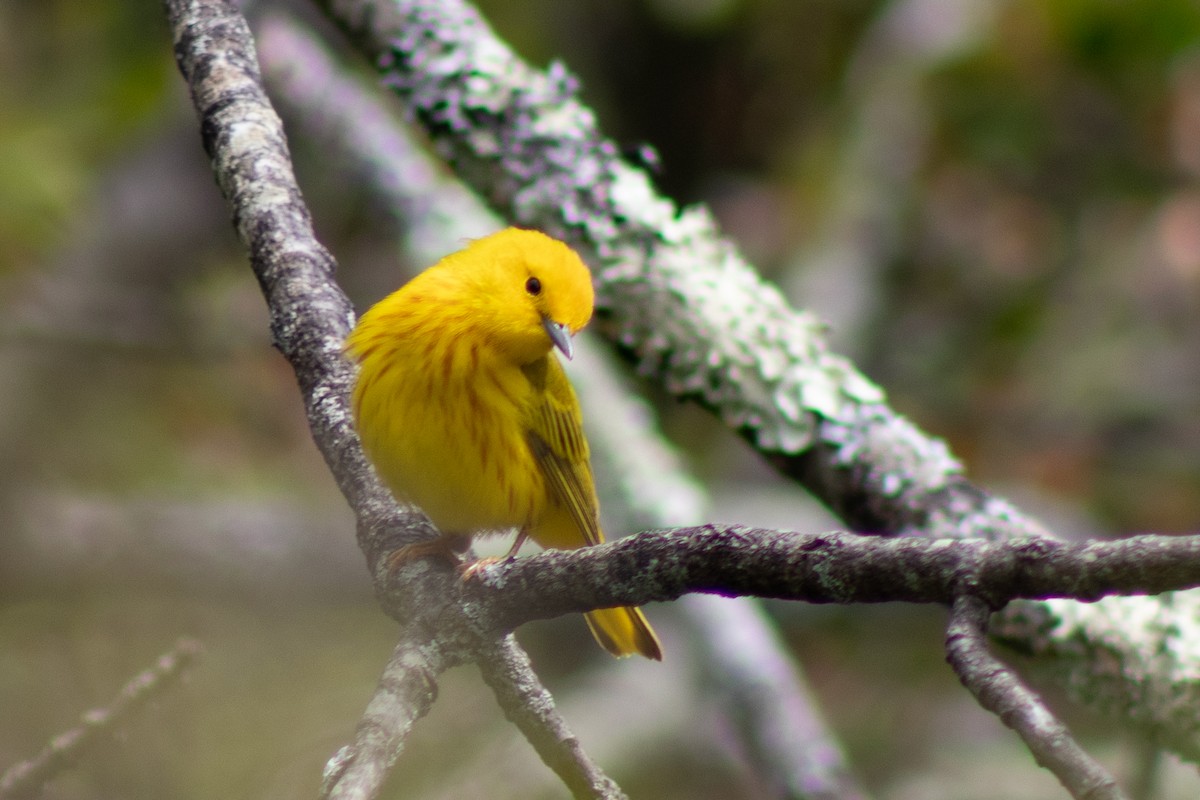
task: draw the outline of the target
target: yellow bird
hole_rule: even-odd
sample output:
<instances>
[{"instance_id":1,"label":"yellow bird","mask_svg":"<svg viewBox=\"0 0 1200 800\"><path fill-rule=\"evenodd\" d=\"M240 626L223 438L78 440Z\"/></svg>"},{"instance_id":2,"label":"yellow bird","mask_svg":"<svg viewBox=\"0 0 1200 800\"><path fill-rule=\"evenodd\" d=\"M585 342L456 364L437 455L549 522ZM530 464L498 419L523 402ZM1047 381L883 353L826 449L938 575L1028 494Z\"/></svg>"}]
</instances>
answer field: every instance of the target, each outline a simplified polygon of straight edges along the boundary
<instances>
[{"instance_id":1,"label":"yellow bird","mask_svg":"<svg viewBox=\"0 0 1200 800\"><path fill-rule=\"evenodd\" d=\"M353 410L364 450L396 498L419 506L443 534L434 547L413 546L407 556L462 550L471 536L518 529L510 558L528 536L544 548L572 549L602 543L597 501L578 401L553 348L572 358L572 336L587 324L593 311L593 291L589 269L568 246L539 232L511 228L483 238L446 257L365 312L347 340L346 351L360 366L353 394ZM636 653L661 661L661 644L638 608L611 608L585 614L596 641L615 657Z\"/></svg>"}]
</instances>

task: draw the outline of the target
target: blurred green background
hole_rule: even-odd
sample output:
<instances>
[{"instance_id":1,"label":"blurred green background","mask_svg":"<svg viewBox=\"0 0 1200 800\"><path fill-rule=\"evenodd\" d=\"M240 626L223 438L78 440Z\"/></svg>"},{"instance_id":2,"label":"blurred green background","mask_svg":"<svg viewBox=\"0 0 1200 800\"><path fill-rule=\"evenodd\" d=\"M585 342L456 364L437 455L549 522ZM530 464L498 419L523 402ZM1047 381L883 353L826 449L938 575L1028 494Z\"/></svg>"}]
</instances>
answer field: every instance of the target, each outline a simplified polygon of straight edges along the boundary
<instances>
[{"instance_id":1,"label":"blurred green background","mask_svg":"<svg viewBox=\"0 0 1200 800\"><path fill-rule=\"evenodd\" d=\"M832 337L922 428L945 437L979 483L1014 498L1064 536L1195 530L1200 508L1200 8L1190 0L490 0L479 5L501 36L538 66L560 58L579 78L604 130L634 154L658 151L660 187L682 203L706 202L752 262L830 324ZM349 738L392 644L392 625L375 608L348 514L310 440L290 370L270 345L263 305L208 167L158 4L67 0L6 0L0 13L0 539L0 769L33 753L186 633L204 641L207 654L187 678L47 789L46 797L312 797L325 759ZM772 605L863 782L880 798L1057 798L1065 795L997 722L972 704L942 662L939 609L815 609ZM722 720L701 693L660 709L636 694L687 672L689 665L612 664L590 645L579 620L559 620L520 632L582 735L634 797L759 797ZM448 674L433 714L420 727L393 783L395 797L564 797L503 719L471 670ZM291 119L296 166L322 238L341 261L341 279L360 306L404 280L395 220ZM669 403L668 432L716 498L715 518L801 527L818 524L802 493L785 487L736 439L698 411ZM1133 737L1056 701L1089 746L1123 777L1137 770ZM1168 768L1163 797L1195 797L1195 769ZM671 610L650 612L668 630Z\"/></svg>"}]
</instances>

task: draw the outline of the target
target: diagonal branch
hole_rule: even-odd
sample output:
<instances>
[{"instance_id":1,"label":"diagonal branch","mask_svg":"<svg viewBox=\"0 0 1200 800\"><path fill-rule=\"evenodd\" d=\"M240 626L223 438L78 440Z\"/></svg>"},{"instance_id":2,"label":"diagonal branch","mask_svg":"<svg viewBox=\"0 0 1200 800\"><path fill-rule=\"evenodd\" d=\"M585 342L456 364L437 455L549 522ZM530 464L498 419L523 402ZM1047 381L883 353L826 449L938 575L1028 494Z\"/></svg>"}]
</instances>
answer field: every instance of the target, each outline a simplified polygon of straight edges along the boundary
<instances>
[{"instance_id":1,"label":"diagonal branch","mask_svg":"<svg viewBox=\"0 0 1200 800\"><path fill-rule=\"evenodd\" d=\"M198 114L204 148L212 160L217 181L231 208L233 220L268 304L274 343L295 369L313 436L339 487L360 519L360 539L385 530L400 537L432 536L418 513L399 513L390 495L375 477L362 452L352 422L347 400L354 373L341 348L355 317L352 305L333 279L337 267L331 254L316 240L310 216L295 179L281 122L263 92L253 43L244 19L232 4L218 0L164 0L173 33L176 60L190 90Z\"/></svg>"},{"instance_id":2,"label":"diagonal branch","mask_svg":"<svg viewBox=\"0 0 1200 800\"><path fill-rule=\"evenodd\" d=\"M604 774L586 753L555 707L553 699L533 671L528 656L510 635L500 640L495 647L483 653L478 661L483 679L493 691L507 717L533 746L543 760L563 781L578 799L623 800L626 796L614 782Z\"/></svg>"},{"instance_id":3,"label":"diagonal branch","mask_svg":"<svg viewBox=\"0 0 1200 800\"><path fill-rule=\"evenodd\" d=\"M415 722L427 713L437 696L437 677L446 667L442 650L432 645L430 637L411 626L403 632L381 676L378 689L371 699L358 726L353 745L343 747L326 766L320 798L331 800L345 800L376 797Z\"/></svg>"},{"instance_id":4,"label":"diagonal branch","mask_svg":"<svg viewBox=\"0 0 1200 800\"><path fill-rule=\"evenodd\" d=\"M185 638L178 641L171 651L159 657L154 666L137 675L123 687L109 706L85 712L79 725L57 736L39 753L32 759L16 764L0 776L0 797L4 800L39 797L45 783L58 773L74 764L83 752L104 733L111 734L116 726L182 675L201 653L201 646L197 641Z\"/></svg>"},{"instance_id":5,"label":"diagonal branch","mask_svg":"<svg viewBox=\"0 0 1200 800\"><path fill-rule=\"evenodd\" d=\"M354 372L340 353L354 316L352 306L333 279L335 264L329 252L315 239L310 218L293 173L281 123L264 94L250 32L235 6L222 0L164 0L175 43L175 55L200 118L204 144L268 304L275 343L296 371L314 440L358 519L359 543L376 578L387 573L384 551L433 533L428 521L416 511L399 509L366 462L351 422L348 398ZM385 610L408 623L368 709L354 746L339 753L328 767L324 790L329 797L375 797L413 722L428 710L437 675L465 658L464 652L449 653L436 638L420 634L429 604L444 596L445 575L424 572L386 595Z\"/></svg>"},{"instance_id":6,"label":"diagonal branch","mask_svg":"<svg viewBox=\"0 0 1200 800\"><path fill-rule=\"evenodd\" d=\"M1046 706L1039 696L1024 685L1012 669L995 658L988 650L986 634L990 610L984 601L973 595L961 595L954 603L946 636L947 659L962 682L985 709L995 714L1021 737L1039 764L1053 772L1076 800L1122 800L1126 797L1110 774L1078 745L1065 727Z\"/></svg>"}]
</instances>

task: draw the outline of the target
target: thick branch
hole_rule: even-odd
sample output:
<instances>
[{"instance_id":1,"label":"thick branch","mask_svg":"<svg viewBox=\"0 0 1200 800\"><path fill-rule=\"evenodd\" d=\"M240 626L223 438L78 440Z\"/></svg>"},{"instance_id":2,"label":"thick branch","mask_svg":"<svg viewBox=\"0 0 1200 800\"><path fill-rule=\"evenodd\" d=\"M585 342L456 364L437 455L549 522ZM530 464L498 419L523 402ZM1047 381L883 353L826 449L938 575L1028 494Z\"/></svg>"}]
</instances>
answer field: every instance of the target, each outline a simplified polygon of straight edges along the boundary
<instances>
[{"instance_id":1,"label":"thick branch","mask_svg":"<svg viewBox=\"0 0 1200 800\"><path fill-rule=\"evenodd\" d=\"M414 539L421 531L419 514L398 514L390 494L379 484L360 449L347 402L354 371L342 354L342 345L355 317L352 305L333 279L336 265L332 256L315 238L310 217L295 179L282 126L263 91L253 43L243 18L232 4L218 0L164 0L174 36L176 60L189 88L200 119L203 145L212 159L217 182L231 207L234 222L269 306L274 343L295 369L313 437L345 496L360 518L360 537L385 528Z\"/></svg>"},{"instance_id":2,"label":"thick branch","mask_svg":"<svg viewBox=\"0 0 1200 800\"><path fill-rule=\"evenodd\" d=\"M1040 765L1052 771L1076 800L1124 800L1126 796L1109 773L1077 744L1066 728L1049 710L1039 696L1024 685L1012 669L991 655L987 647L986 632L990 609L981 599L964 594L955 601L946 639L948 661L962 682L976 697L983 707L999 716L1002 721L1020 735Z\"/></svg>"}]
</instances>

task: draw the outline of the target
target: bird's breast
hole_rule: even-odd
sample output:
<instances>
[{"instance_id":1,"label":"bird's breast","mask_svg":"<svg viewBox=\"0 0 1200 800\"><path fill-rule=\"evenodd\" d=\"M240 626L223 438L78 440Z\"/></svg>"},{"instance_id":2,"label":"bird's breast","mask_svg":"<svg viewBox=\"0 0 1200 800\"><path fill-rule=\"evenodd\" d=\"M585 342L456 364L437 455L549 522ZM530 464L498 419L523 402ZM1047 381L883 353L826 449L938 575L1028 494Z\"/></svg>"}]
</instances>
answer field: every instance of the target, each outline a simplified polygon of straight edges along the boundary
<instances>
[{"instance_id":1,"label":"bird's breast","mask_svg":"<svg viewBox=\"0 0 1200 800\"><path fill-rule=\"evenodd\" d=\"M419 347L393 353L391 368L373 370L364 362L362 373L384 383L355 394L363 446L384 481L397 497L419 506L444 533L478 533L530 525L545 506L546 486L529 449L525 417L533 387L519 368L496 363L493 355L481 346L463 346L462 338L429 352Z\"/></svg>"}]
</instances>

